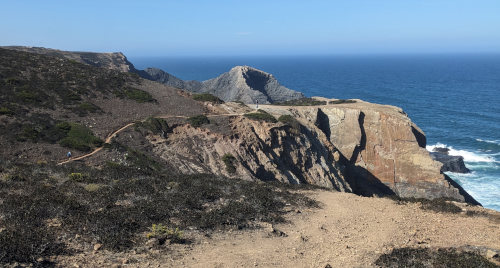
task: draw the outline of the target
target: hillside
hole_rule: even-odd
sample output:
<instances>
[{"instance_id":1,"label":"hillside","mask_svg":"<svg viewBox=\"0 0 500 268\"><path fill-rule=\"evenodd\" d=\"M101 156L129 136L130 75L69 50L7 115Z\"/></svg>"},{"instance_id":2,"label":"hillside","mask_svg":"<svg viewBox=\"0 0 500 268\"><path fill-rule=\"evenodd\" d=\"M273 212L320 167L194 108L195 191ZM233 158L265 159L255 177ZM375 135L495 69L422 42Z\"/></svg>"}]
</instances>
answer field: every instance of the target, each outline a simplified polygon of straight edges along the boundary
<instances>
[{"instance_id":1,"label":"hillside","mask_svg":"<svg viewBox=\"0 0 500 268\"><path fill-rule=\"evenodd\" d=\"M71 60L97 67L126 72L134 73L146 79L159 82L172 87L196 93L210 93L225 101L241 101L245 103L259 103L263 104L281 102L295 99L304 98L303 94L280 85L274 76L270 74L248 66L236 66L229 71L215 78L200 82L192 80L185 81L174 76L160 69L154 68L148 68L144 70L137 70L127 59L121 52L111 53L72 52L36 47L9 46L3 48L46 55L47 55Z\"/></svg>"},{"instance_id":2,"label":"hillside","mask_svg":"<svg viewBox=\"0 0 500 268\"><path fill-rule=\"evenodd\" d=\"M101 64L90 65L67 57L63 51L52 55L0 48L0 147L0 265L67 266L108 266L119 262L126 266L195 266L199 263L218 267L210 258L225 256L220 262L221 266L250 265L256 261L265 266L286 266L306 255L300 265L325 265L340 254L354 262L340 261L337 266L359 264L372 265L379 256L407 246L435 249L451 247L468 261L488 262L479 255L500 250L493 238L498 235L498 213L483 208L459 186L440 172L441 164L433 160L425 149L425 135L400 108L355 100L301 99L276 105L260 105L260 111L241 103L225 102L210 94L195 94L142 78L137 74ZM238 260L219 252L230 243L244 251L254 247L255 241L290 255L273 261L273 250L257 260L255 251ZM445 233L475 226L475 231L452 240L446 239ZM228 75L244 75L246 71L259 72L247 67L237 67ZM410 233L419 227L422 233L411 243L402 242L417 236ZM260 74L275 86L270 88L280 89L269 74ZM227 90L214 80L210 84L216 90ZM437 226L444 228L439 235L432 234ZM364 241L382 241L362 247ZM233 232L242 238L241 243L234 240ZM322 245L331 250L314 251ZM391 230L402 228L392 237ZM72 158L65 157L68 151L72 151ZM394 200L377 198L388 195ZM317 253L327 258L316 258Z\"/></svg>"}]
</instances>

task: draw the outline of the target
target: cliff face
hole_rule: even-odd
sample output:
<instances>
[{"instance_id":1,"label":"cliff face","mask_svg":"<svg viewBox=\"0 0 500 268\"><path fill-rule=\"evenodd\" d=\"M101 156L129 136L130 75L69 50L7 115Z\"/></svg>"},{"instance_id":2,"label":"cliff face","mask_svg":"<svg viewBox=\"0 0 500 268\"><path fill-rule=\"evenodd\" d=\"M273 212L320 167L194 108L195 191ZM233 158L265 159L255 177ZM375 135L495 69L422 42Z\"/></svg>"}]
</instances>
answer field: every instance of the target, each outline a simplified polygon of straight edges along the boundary
<instances>
[{"instance_id":1,"label":"cliff face","mask_svg":"<svg viewBox=\"0 0 500 268\"><path fill-rule=\"evenodd\" d=\"M315 125L327 136L329 141L341 152L346 168L346 175L353 190L358 193L367 195L376 194L395 194L401 197L432 198L444 197L476 203L463 189L446 176L440 172L442 164L432 159L425 147L425 135L408 117L400 108L363 102L358 100L357 103L328 105L314 108L308 107L290 107L286 108L266 107L273 112L284 113L283 109L292 114L298 119L308 125Z\"/></svg>"},{"instance_id":2,"label":"cliff face","mask_svg":"<svg viewBox=\"0 0 500 268\"><path fill-rule=\"evenodd\" d=\"M236 116L223 119L228 121L228 133L215 132L204 128L196 128L186 125L175 128L166 139L156 143L153 151L167 162L179 168L181 172L190 174L199 173L211 173L249 180L277 181L294 184L313 184L346 192L351 192L351 188L345 179L342 173L343 168L338 161L339 153L330 144L322 142L322 138L318 134L303 127L297 130L281 123L276 124L254 121L241 116ZM235 157L234 166L236 168L234 173L229 173L223 158L224 154L230 154Z\"/></svg>"},{"instance_id":3,"label":"cliff face","mask_svg":"<svg viewBox=\"0 0 500 268\"><path fill-rule=\"evenodd\" d=\"M168 162L180 167L181 172L192 173L206 172L253 180L276 180L288 183L307 183L364 195L387 195L395 194L401 197L434 198L445 197L477 204L462 188L440 172L442 164L432 159L425 148L425 135L407 116L400 108L357 101L357 103L328 105L311 107L290 107L266 105L260 107L277 117L281 115L291 115L301 123L299 127L281 123L268 123L250 120L242 116L234 116L227 118L229 126L225 132L213 131L209 128L194 128L185 125L177 128L163 141L156 143L154 151ZM236 157L236 174L227 173L222 156L228 153Z\"/></svg>"}]
</instances>

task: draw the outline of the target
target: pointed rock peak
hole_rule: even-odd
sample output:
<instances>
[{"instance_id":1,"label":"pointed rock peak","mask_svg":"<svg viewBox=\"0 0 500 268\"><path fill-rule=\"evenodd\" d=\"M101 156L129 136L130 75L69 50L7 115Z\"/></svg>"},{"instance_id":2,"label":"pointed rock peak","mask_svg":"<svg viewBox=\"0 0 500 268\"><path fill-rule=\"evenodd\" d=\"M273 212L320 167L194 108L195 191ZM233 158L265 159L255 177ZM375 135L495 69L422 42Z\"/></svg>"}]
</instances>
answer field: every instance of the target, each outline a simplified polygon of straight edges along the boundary
<instances>
[{"instance_id":1,"label":"pointed rock peak","mask_svg":"<svg viewBox=\"0 0 500 268\"><path fill-rule=\"evenodd\" d=\"M265 76L272 76L272 75L268 73L253 67L245 65L241 66L236 66L231 69L230 72L238 72L243 74L250 73L259 74Z\"/></svg>"}]
</instances>

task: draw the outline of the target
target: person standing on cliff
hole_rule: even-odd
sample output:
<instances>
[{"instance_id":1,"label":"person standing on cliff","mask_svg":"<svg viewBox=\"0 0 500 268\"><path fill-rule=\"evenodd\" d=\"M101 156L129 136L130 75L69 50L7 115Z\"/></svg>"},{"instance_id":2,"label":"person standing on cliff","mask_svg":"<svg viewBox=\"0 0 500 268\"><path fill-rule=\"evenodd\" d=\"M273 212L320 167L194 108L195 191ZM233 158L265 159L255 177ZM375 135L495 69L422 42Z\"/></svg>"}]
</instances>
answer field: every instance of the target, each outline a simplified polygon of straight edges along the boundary
<instances>
[{"instance_id":1,"label":"person standing on cliff","mask_svg":"<svg viewBox=\"0 0 500 268\"><path fill-rule=\"evenodd\" d=\"M256 109L258 109L258 100L256 100Z\"/></svg>"}]
</instances>

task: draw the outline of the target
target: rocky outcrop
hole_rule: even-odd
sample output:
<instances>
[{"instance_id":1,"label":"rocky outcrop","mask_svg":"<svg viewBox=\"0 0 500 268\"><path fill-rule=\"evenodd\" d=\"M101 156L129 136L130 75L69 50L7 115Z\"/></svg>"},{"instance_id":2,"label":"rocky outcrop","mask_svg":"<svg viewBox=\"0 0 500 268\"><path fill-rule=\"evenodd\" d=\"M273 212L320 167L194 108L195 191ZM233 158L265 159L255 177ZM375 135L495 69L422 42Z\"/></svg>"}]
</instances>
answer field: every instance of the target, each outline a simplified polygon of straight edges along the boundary
<instances>
[{"instance_id":1,"label":"rocky outcrop","mask_svg":"<svg viewBox=\"0 0 500 268\"><path fill-rule=\"evenodd\" d=\"M445 172L450 171L448 172L463 173L470 173L470 170L465 166L464 159L462 156L455 156L449 155L449 149L447 148L440 148L438 147L433 149L433 151L429 153L433 159L442 163L441 172Z\"/></svg>"},{"instance_id":2,"label":"rocky outcrop","mask_svg":"<svg viewBox=\"0 0 500 268\"><path fill-rule=\"evenodd\" d=\"M477 204L460 186L440 172L442 164L433 160L425 148L425 135L408 117L400 108L391 106L368 103L359 100L355 103L328 105L316 107L290 107L262 106L262 109L275 114L291 114L305 125L312 129L317 128L321 130L332 144L341 153L343 164L346 168L345 176L354 192L365 195L378 195L395 194L401 197L434 198L445 197Z\"/></svg>"},{"instance_id":3,"label":"rocky outcrop","mask_svg":"<svg viewBox=\"0 0 500 268\"><path fill-rule=\"evenodd\" d=\"M225 101L241 101L245 103L257 103L264 104L287 101L288 100L303 98L304 96L302 93L289 89L281 85L273 75L248 66L236 66L228 72L223 74L216 78L208 80L203 82L203 88L198 91L210 93Z\"/></svg>"},{"instance_id":4,"label":"rocky outcrop","mask_svg":"<svg viewBox=\"0 0 500 268\"><path fill-rule=\"evenodd\" d=\"M343 168L338 161L340 153L328 143L324 143L318 133L303 127L296 129L282 123L268 123L251 120L241 116L224 118L228 121L230 130L226 133L222 133L203 128L194 128L188 125L176 127L162 142L156 142L153 151L171 165L176 167L183 173L210 173L249 180L277 181L294 184L313 184L346 192L352 191L342 173ZM223 158L227 153L234 157L235 173L229 172Z\"/></svg>"}]
</instances>

